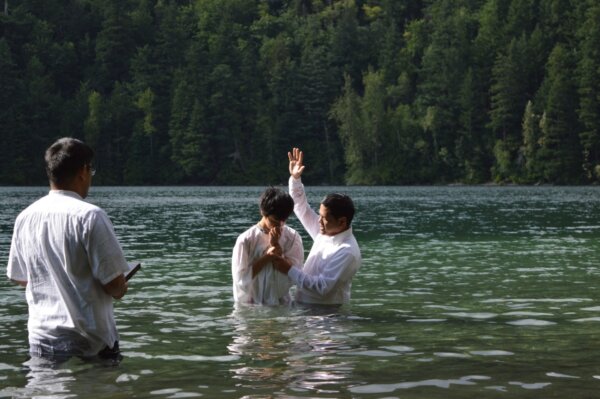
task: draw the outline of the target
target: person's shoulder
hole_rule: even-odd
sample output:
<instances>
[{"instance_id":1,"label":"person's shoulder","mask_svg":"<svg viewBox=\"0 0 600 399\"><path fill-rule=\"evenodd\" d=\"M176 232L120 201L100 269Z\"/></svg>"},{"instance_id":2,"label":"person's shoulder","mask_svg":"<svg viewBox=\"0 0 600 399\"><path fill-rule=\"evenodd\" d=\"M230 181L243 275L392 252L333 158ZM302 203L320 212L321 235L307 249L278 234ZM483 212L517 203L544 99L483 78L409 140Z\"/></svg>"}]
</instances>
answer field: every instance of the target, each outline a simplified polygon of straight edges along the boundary
<instances>
[{"instance_id":1,"label":"person's shoulder","mask_svg":"<svg viewBox=\"0 0 600 399\"><path fill-rule=\"evenodd\" d=\"M256 225L254 225L249 228L243 232L237 237L236 242L240 243L254 239L257 236L261 233L260 228Z\"/></svg>"},{"instance_id":2,"label":"person's shoulder","mask_svg":"<svg viewBox=\"0 0 600 399\"><path fill-rule=\"evenodd\" d=\"M77 204L77 208L79 212L87 216L97 217L101 217L103 218L108 217L107 213L103 209L96 205L83 200L79 200Z\"/></svg>"},{"instance_id":3,"label":"person's shoulder","mask_svg":"<svg viewBox=\"0 0 600 399\"><path fill-rule=\"evenodd\" d=\"M339 246L345 248L347 248L355 250L360 250L359 247L358 243L354 234L353 233L352 229L350 229L340 233L339 240Z\"/></svg>"},{"instance_id":4,"label":"person's shoulder","mask_svg":"<svg viewBox=\"0 0 600 399\"><path fill-rule=\"evenodd\" d=\"M348 252L352 253L354 258L357 260L355 261L361 262L362 256L361 252L360 247L354 235L352 233L347 239L344 245L347 249Z\"/></svg>"},{"instance_id":5,"label":"person's shoulder","mask_svg":"<svg viewBox=\"0 0 600 399\"><path fill-rule=\"evenodd\" d=\"M283 229L282 230L284 236L287 236L292 238L297 237L301 238L300 234L294 229L288 226L289 225L284 225Z\"/></svg>"},{"instance_id":6,"label":"person's shoulder","mask_svg":"<svg viewBox=\"0 0 600 399\"><path fill-rule=\"evenodd\" d=\"M283 227L283 231L289 233L293 234L297 234L297 231L291 227L286 224Z\"/></svg>"},{"instance_id":7,"label":"person's shoulder","mask_svg":"<svg viewBox=\"0 0 600 399\"><path fill-rule=\"evenodd\" d=\"M49 192L51 193L42 199L42 200L54 203L55 205L54 209L64 212L65 210L73 214L97 214L106 215L106 213L98 206L86 201L76 193L69 191L58 191L56 192Z\"/></svg>"},{"instance_id":8,"label":"person's shoulder","mask_svg":"<svg viewBox=\"0 0 600 399\"><path fill-rule=\"evenodd\" d=\"M87 202L83 200L79 200L74 206L72 212L77 218L88 223L94 224L99 223L112 225L112 222L108 215L106 211L100 207L94 204Z\"/></svg>"},{"instance_id":9,"label":"person's shoulder","mask_svg":"<svg viewBox=\"0 0 600 399\"><path fill-rule=\"evenodd\" d=\"M17 217L17 221L24 219L30 216L35 217L39 217L39 215L46 215L56 211L57 206L55 205L60 205L60 203L56 203L56 199L52 195L48 194L42 197L41 197L29 205L23 210L20 213Z\"/></svg>"},{"instance_id":10,"label":"person's shoulder","mask_svg":"<svg viewBox=\"0 0 600 399\"><path fill-rule=\"evenodd\" d=\"M27 206L26 208L21 211L17 217L17 220L24 217L28 214L34 212L38 209L41 209L47 206L48 198L47 194L46 196L40 198L35 201Z\"/></svg>"}]
</instances>

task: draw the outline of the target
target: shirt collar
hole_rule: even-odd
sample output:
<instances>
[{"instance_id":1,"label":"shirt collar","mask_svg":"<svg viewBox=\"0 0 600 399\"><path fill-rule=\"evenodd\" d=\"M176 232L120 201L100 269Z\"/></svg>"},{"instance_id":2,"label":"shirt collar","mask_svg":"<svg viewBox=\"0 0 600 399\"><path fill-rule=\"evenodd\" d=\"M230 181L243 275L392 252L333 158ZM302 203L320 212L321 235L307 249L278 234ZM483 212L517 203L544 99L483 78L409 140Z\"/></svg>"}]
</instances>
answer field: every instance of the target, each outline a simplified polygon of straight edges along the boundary
<instances>
[{"instance_id":1,"label":"shirt collar","mask_svg":"<svg viewBox=\"0 0 600 399\"><path fill-rule=\"evenodd\" d=\"M83 200L83 199L80 195L73 191L65 190L50 190L49 193L49 195L58 195L67 196L76 199Z\"/></svg>"},{"instance_id":2,"label":"shirt collar","mask_svg":"<svg viewBox=\"0 0 600 399\"><path fill-rule=\"evenodd\" d=\"M351 227L346 230L339 233L333 236L324 235L319 233L323 240L334 244L338 244L344 242L348 237L352 236L353 232L352 231L352 227Z\"/></svg>"}]
</instances>

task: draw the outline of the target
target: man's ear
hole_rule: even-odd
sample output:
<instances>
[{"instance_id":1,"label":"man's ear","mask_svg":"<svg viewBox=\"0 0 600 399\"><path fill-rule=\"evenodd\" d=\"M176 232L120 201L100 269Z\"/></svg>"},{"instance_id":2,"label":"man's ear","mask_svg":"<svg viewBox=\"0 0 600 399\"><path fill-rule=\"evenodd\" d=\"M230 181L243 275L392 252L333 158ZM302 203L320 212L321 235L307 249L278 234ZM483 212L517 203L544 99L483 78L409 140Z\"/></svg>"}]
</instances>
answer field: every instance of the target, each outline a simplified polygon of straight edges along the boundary
<instances>
[{"instance_id":1,"label":"man's ear","mask_svg":"<svg viewBox=\"0 0 600 399\"><path fill-rule=\"evenodd\" d=\"M350 226L348 226L348 221L347 217L343 217L343 216L339 218L339 222L344 224L344 229L346 229Z\"/></svg>"},{"instance_id":2,"label":"man's ear","mask_svg":"<svg viewBox=\"0 0 600 399\"><path fill-rule=\"evenodd\" d=\"M83 165L78 171L75 177L75 178L80 180L84 180L87 176L86 176L88 172L87 170L87 166L85 165Z\"/></svg>"}]
</instances>

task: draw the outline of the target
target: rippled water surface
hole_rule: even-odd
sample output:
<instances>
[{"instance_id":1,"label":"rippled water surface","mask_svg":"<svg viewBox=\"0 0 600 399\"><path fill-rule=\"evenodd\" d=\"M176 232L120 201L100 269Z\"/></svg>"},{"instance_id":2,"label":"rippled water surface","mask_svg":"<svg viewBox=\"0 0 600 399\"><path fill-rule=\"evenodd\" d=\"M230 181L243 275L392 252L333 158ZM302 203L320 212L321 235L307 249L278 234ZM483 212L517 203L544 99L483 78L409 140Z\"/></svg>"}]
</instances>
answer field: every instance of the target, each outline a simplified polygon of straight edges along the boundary
<instances>
[{"instance_id":1,"label":"rippled water surface","mask_svg":"<svg viewBox=\"0 0 600 399\"><path fill-rule=\"evenodd\" d=\"M56 366L27 358L27 308L22 290L0 277L0 397L98 398L155 397L259 398L274 397L351 398L597 398L600 383L600 188L518 187L307 188L314 208L325 193L342 189L353 197L359 210L353 227L363 253L363 265L354 280L352 304L339 309L269 308L234 309L231 292L230 255L236 236L258 220L257 199L263 188L215 187L115 188L95 187L88 200L106 209L129 259L143 261L143 269L131 281L128 295L114 306L125 359L118 366L74 359ZM44 188L0 188L0 256L5 269L14 219L19 211L48 191ZM288 223L303 235L306 254L312 243L293 216Z\"/></svg>"}]
</instances>

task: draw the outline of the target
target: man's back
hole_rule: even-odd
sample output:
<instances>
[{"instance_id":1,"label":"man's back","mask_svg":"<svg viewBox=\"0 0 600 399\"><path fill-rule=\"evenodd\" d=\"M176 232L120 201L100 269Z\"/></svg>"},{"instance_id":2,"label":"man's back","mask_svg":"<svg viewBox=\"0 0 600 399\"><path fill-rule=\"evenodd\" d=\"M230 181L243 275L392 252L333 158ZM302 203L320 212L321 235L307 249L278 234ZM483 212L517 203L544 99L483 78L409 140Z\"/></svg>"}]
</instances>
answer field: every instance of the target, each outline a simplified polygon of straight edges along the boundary
<instances>
[{"instance_id":1,"label":"man's back","mask_svg":"<svg viewBox=\"0 0 600 399\"><path fill-rule=\"evenodd\" d=\"M114 235L109 219L101 209L85 202L75 192L55 190L31 205L19 215L15 223L15 230L9 258L8 275L12 280L27 281L26 295L29 306L29 339L31 344L59 351L80 353L84 355L96 353L105 346L112 346L118 339L112 308L112 298L104 292L102 286L126 270L123 255Z\"/></svg>"}]
</instances>

